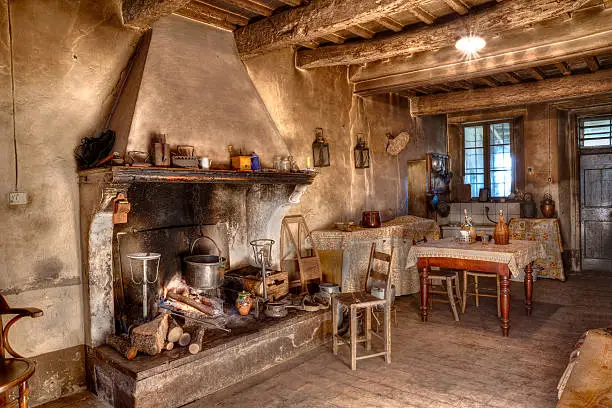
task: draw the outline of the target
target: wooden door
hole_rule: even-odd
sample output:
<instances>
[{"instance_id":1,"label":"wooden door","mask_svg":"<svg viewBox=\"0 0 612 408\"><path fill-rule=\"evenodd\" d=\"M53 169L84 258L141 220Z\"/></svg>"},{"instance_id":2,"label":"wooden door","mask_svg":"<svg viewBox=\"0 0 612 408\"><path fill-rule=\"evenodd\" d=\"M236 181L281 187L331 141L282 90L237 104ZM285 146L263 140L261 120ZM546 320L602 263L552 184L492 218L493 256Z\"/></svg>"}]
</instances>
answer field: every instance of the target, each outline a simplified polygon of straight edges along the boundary
<instances>
[{"instance_id":1,"label":"wooden door","mask_svg":"<svg viewBox=\"0 0 612 408\"><path fill-rule=\"evenodd\" d=\"M592 155L582 155L580 160L581 188L581 222L582 270L600 270L612 273L612 154L594 154Z\"/></svg>"}]
</instances>

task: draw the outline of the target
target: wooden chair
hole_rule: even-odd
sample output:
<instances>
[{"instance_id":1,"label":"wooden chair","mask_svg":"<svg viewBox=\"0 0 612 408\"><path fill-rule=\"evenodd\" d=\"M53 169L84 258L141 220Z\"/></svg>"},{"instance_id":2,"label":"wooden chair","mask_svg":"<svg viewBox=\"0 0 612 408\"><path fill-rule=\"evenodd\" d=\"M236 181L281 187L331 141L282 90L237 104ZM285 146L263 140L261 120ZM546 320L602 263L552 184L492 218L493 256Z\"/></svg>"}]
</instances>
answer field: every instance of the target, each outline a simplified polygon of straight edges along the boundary
<instances>
[{"instance_id":1,"label":"wooden chair","mask_svg":"<svg viewBox=\"0 0 612 408\"><path fill-rule=\"evenodd\" d=\"M432 307L434 302L448 303L449 304L454 317L455 321L460 321L459 317L457 303L462 311L464 310L463 299L461 295L459 276L458 272L454 271L438 269L432 269L428 275L430 289L428 297L430 307ZM426 236L419 240L413 240L413 245L418 245L427 242ZM435 286L442 287L442 290L437 290L431 289ZM446 298L438 298L431 295L440 295Z\"/></svg>"},{"instance_id":2,"label":"wooden chair","mask_svg":"<svg viewBox=\"0 0 612 408\"><path fill-rule=\"evenodd\" d=\"M356 361L363 359L384 356L387 364L391 364L391 324L390 320L391 312L391 269L393 254L393 247L390 254L376 251L376 246L374 242L371 248L364 291L338 294L332 297L333 354L337 355L339 345L346 344L350 345L351 369L356 371ZM350 312L350 337L348 341L338 335L338 313L341 307L347 307ZM383 337L372 330L372 309L378 306L384 307ZM357 356L357 343L366 343L366 351L371 351L372 334L384 342L384 351ZM357 316L360 309L364 310L365 316L364 335L358 339L357 333L358 327L358 320ZM375 285L384 287L384 299L373 296L370 289ZM383 271L376 267L376 261L386 264Z\"/></svg>"},{"instance_id":3,"label":"wooden chair","mask_svg":"<svg viewBox=\"0 0 612 408\"><path fill-rule=\"evenodd\" d=\"M313 244L311 248L306 248L305 244L307 239L312 240L311 233L302 215L285 216L281 223L280 260L280 267L282 272L287 272L289 277L297 269L299 280L289 280L289 289L299 287L301 292L309 294L308 285L310 281L321 281L322 277L321 262L317 251Z\"/></svg>"},{"instance_id":4,"label":"wooden chair","mask_svg":"<svg viewBox=\"0 0 612 408\"><path fill-rule=\"evenodd\" d=\"M39 309L35 308L10 308L2 295L0 295L0 328L2 328L0 338L0 407L4 408L13 407L28 408L29 393L28 380L34 373L35 369L35 362L25 358L13 350L10 344L8 334L10 328L20 319L27 316L34 318L42 316L43 312ZM17 401L8 402L8 391L15 387L19 387L19 397ZM3 327L2 315L16 315ZM6 352L15 358L6 358Z\"/></svg>"},{"instance_id":5,"label":"wooden chair","mask_svg":"<svg viewBox=\"0 0 612 408\"><path fill-rule=\"evenodd\" d=\"M465 310L468 296L474 296L476 307L479 307L479 296L497 298L497 310L498 318L501 318L500 286L500 280L499 275L495 274L496 275L469 271L463 271L463 288L462 313L465 313ZM478 277L483 278L496 278L496 294L491 293L487 288L484 292L479 286ZM468 292L468 279L471 275L474 279L474 292Z\"/></svg>"}]
</instances>

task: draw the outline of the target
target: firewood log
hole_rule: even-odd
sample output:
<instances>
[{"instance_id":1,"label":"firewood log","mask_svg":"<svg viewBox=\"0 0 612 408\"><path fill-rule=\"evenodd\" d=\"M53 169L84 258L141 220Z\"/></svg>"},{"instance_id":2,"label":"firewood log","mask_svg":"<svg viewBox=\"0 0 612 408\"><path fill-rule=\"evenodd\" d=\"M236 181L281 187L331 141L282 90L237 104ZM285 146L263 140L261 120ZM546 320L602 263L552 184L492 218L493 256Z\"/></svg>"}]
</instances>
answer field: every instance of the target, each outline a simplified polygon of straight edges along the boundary
<instances>
[{"instance_id":1,"label":"firewood log","mask_svg":"<svg viewBox=\"0 0 612 408\"><path fill-rule=\"evenodd\" d=\"M191 343L188 348L189 352L192 354L196 354L202 350L202 344L206 329L202 327L200 327L200 328L196 330L192 339Z\"/></svg>"},{"instance_id":2,"label":"firewood log","mask_svg":"<svg viewBox=\"0 0 612 408\"><path fill-rule=\"evenodd\" d=\"M177 323L175 319L171 318L169 318L169 324L167 338L166 338L168 342L177 342L183 333L183 328Z\"/></svg>"},{"instance_id":3,"label":"firewood log","mask_svg":"<svg viewBox=\"0 0 612 408\"><path fill-rule=\"evenodd\" d=\"M137 355L138 351L136 347L131 345L130 340L125 337L112 334L107 337L107 344L113 348L127 359L132 361Z\"/></svg>"},{"instance_id":4,"label":"firewood log","mask_svg":"<svg viewBox=\"0 0 612 408\"><path fill-rule=\"evenodd\" d=\"M176 301L181 302L196 309L201 312L210 316L215 316L215 311L213 307L205 305L194 300L186 296L171 292L167 293L167 298L172 299Z\"/></svg>"},{"instance_id":5,"label":"firewood log","mask_svg":"<svg viewBox=\"0 0 612 408\"><path fill-rule=\"evenodd\" d=\"M178 344L183 347L184 347L190 344L191 340L191 336L189 333L185 332L181 335L181 336L179 340L178 339Z\"/></svg>"},{"instance_id":6,"label":"firewood log","mask_svg":"<svg viewBox=\"0 0 612 408\"><path fill-rule=\"evenodd\" d=\"M131 337L132 341L132 345L136 347L141 352L151 355L155 355L161 352L161 351L165 345L168 328L168 320L169 316L167 314L163 314L151 321L142 325L135 327L132 331Z\"/></svg>"},{"instance_id":7,"label":"firewood log","mask_svg":"<svg viewBox=\"0 0 612 408\"><path fill-rule=\"evenodd\" d=\"M174 342L167 342L164 347L165 350L169 351L173 349L175 344Z\"/></svg>"}]
</instances>

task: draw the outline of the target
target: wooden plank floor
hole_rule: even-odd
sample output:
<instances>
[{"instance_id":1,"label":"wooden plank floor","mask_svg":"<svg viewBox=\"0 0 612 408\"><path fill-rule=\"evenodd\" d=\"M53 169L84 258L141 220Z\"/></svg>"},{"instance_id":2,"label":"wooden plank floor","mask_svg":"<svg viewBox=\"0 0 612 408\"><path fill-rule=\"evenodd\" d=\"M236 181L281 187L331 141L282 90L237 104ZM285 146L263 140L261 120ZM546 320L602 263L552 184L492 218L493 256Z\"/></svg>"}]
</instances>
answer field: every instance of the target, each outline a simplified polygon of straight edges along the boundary
<instances>
[{"instance_id":1,"label":"wooden plank floor","mask_svg":"<svg viewBox=\"0 0 612 408\"><path fill-rule=\"evenodd\" d=\"M419 322L418 295L398 298L398 328L393 328L392 365L386 365L382 359L371 359L358 362L358 370L353 372L345 363L348 359L345 346L340 358L332 356L329 346L320 348L241 383L190 404L187 408L222 407L417 407L421 408L480 407L530 407L537 408L554 407L556 403L556 385L565 367L574 344L581 334L589 328L604 327L612 322L612 275L586 273L570 277L568 282L538 280L535 286L535 307L532 317L524 316L522 283L512 283L511 333L509 338L502 338L496 314L495 299L485 298L478 310L471 299L460 322L454 322L448 305L436 303L428 323ZM49 405L44 408L103 407L87 398L73 404Z\"/></svg>"}]
</instances>

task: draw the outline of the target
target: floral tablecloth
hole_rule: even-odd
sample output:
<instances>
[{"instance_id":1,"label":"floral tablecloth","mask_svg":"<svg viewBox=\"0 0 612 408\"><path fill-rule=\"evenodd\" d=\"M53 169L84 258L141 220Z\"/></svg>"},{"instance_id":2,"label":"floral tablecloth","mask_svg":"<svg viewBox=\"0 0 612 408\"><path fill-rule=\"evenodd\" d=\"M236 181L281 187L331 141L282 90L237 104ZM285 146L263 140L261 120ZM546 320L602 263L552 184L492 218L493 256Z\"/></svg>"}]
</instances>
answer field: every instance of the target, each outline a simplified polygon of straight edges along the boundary
<instances>
[{"instance_id":1,"label":"floral tablecloth","mask_svg":"<svg viewBox=\"0 0 612 408\"><path fill-rule=\"evenodd\" d=\"M317 250L342 250L342 292L349 292L362 290L364 283L369 258L370 248L373 242L377 242L377 250L389 253L391 248L395 248L392 266L392 282L395 286L397 295L405 295L419 292L419 281L418 272L414 265L406 265L406 257L414 239L421 240L424 236L429 240L440 239L440 228L434 220L411 216L401 216L383 224L381 228L366 228L356 227L351 231L342 231L335 229L329 229L312 231L311 236Z\"/></svg>"},{"instance_id":2,"label":"floral tablecloth","mask_svg":"<svg viewBox=\"0 0 612 408\"><path fill-rule=\"evenodd\" d=\"M485 245L479 242L468 244L457 242L455 238L447 238L439 240L427 242L410 248L407 261L408 264L416 264L418 259L422 257L444 257L469 260L475 260L502 263L507 264L510 270L512 277L516 280L524 280L524 267L538 258L541 258L545 253L542 244L536 241L518 240L510 240L509 245L496 245L492 243Z\"/></svg>"},{"instance_id":3,"label":"floral tablecloth","mask_svg":"<svg viewBox=\"0 0 612 408\"><path fill-rule=\"evenodd\" d=\"M510 221L509 225L510 235L510 239L537 241L542 243L545 252L544 256L539 258L534 261L534 268L540 277L544 277L557 279L565 281L565 276L562 259L562 243L558 219L515 218Z\"/></svg>"}]
</instances>

